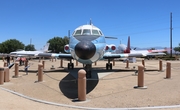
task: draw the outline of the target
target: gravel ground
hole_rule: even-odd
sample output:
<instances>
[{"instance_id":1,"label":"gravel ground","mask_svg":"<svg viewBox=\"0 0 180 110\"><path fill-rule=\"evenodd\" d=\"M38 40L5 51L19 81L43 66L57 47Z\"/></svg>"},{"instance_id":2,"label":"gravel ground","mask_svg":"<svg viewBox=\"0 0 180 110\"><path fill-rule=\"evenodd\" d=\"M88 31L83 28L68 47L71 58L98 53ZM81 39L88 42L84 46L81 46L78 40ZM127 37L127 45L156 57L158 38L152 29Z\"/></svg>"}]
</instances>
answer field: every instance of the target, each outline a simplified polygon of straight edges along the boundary
<instances>
[{"instance_id":1,"label":"gravel ground","mask_svg":"<svg viewBox=\"0 0 180 110\"><path fill-rule=\"evenodd\" d=\"M19 66L19 78L13 78L14 74L14 65L10 70L10 82L7 82L0 86L0 92L1 96L0 101L0 109L5 110L17 109L19 110L24 109L28 110L37 109L53 110L60 109L65 109L71 110L80 109L103 108L133 108L150 107L165 106L180 105L180 83L179 82L180 76L179 72L180 68L180 61L171 61L171 79L165 79L166 75L166 61L163 61L163 71L159 71L159 60L145 60L144 83L144 87L148 87L145 89L139 88L135 89L134 86L138 85L137 74L136 76L135 72L139 66L142 65L141 59L137 59L137 63L130 63L129 68L125 68L127 64L119 61L115 61L115 66L113 66L113 70L106 70L105 65L108 61L98 61L97 65L93 64L93 75L91 79L87 79L87 90L86 101L77 101L78 98L77 75L78 70L84 66L81 64L76 65L76 62L74 60L75 69L68 71L66 67L68 62L63 60L63 66L66 68L60 68L60 60L55 61L45 60L45 66L43 78L43 82L37 82L38 79L37 72L39 60L33 60L29 61L29 66L30 64L28 75L24 72L24 66ZM179 107L162 109L160 110L166 109L176 110L180 109L180 106ZM22 96L15 95L9 92L18 93ZM43 104L36 101L41 100L45 101ZM50 102L56 105L51 105L47 104L46 103ZM2 61L0 61L0 65L4 65ZM55 69L50 69L53 65ZM10 90L8 93L5 89ZM31 100L28 99L31 98Z\"/></svg>"}]
</instances>

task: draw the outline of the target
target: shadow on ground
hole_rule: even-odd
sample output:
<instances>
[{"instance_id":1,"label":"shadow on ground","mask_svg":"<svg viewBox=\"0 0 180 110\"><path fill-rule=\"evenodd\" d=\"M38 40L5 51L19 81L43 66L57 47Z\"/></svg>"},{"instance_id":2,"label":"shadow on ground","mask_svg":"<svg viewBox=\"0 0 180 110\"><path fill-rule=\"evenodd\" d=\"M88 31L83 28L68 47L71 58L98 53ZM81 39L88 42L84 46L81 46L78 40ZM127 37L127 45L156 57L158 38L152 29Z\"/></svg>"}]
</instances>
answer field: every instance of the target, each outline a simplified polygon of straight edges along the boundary
<instances>
[{"instance_id":1,"label":"shadow on ground","mask_svg":"<svg viewBox=\"0 0 180 110\"><path fill-rule=\"evenodd\" d=\"M78 97L78 80L77 80L79 68L75 68L75 69L69 71L69 74L64 77L59 83L59 87L62 93L67 97L71 99L79 98ZM99 80L98 76L96 71L92 71L92 78L88 78L86 84L86 89L87 93L86 94L90 93L96 86L98 84Z\"/></svg>"},{"instance_id":2,"label":"shadow on ground","mask_svg":"<svg viewBox=\"0 0 180 110\"><path fill-rule=\"evenodd\" d=\"M68 72L68 71L62 68L63 69L44 69L43 71L44 73L57 72ZM39 71L37 70L33 70L29 69L27 70L23 69L19 69L19 72L26 72L26 71L30 73L37 73Z\"/></svg>"}]
</instances>

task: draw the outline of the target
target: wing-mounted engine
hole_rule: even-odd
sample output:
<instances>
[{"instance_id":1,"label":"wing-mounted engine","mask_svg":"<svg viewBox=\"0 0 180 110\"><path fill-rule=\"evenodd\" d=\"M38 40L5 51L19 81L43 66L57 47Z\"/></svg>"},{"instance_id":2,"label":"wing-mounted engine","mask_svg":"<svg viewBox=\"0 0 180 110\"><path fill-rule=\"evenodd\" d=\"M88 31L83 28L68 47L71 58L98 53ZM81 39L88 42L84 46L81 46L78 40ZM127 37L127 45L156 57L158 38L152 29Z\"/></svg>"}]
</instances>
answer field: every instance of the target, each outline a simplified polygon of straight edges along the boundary
<instances>
[{"instance_id":1,"label":"wing-mounted engine","mask_svg":"<svg viewBox=\"0 0 180 110\"><path fill-rule=\"evenodd\" d=\"M106 45L105 50L107 52L114 52L116 50L116 46L113 44L109 45Z\"/></svg>"},{"instance_id":2,"label":"wing-mounted engine","mask_svg":"<svg viewBox=\"0 0 180 110\"><path fill-rule=\"evenodd\" d=\"M70 53L70 49L68 44L64 46L64 50L66 53Z\"/></svg>"}]
</instances>

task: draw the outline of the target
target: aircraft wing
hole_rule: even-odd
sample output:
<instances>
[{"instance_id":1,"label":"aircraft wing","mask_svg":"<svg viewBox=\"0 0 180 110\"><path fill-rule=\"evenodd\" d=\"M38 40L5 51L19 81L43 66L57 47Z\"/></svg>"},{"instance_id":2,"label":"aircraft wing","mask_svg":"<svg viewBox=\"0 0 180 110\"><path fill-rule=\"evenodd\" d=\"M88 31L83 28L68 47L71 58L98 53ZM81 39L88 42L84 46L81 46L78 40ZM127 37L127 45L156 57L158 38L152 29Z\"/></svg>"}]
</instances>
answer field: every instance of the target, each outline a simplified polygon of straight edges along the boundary
<instances>
[{"instance_id":1,"label":"aircraft wing","mask_svg":"<svg viewBox=\"0 0 180 110\"><path fill-rule=\"evenodd\" d=\"M117 54L105 53L103 56L103 58L107 59L112 58L122 58L135 57L142 57L144 55L140 53L128 54Z\"/></svg>"},{"instance_id":2,"label":"aircraft wing","mask_svg":"<svg viewBox=\"0 0 180 110\"><path fill-rule=\"evenodd\" d=\"M71 54L59 53L60 54L56 53L39 53L38 56L41 57L53 57L64 58L68 58L73 59L72 55Z\"/></svg>"},{"instance_id":3,"label":"aircraft wing","mask_svg":"<svg viewBox=\"0 0 180 110\"><path fill-rule=\"evenodd\" d=\"M164 53L149 53L145 56L154 56L163 55L167 55Z\"/></svg>"},{"instance_id":4,"label":"aircraft wing","mask_svg":"<svg viewBox=\"0 0 180 110\"><path fill-rule=\"evenodd\" d=\"M0 53L0 57L3 57L9 55L9 54Z\"/></svg>"},{"instance_id":5,"label":"aircraft wing","mask_svg":"<svg viewBox=\"0 0 180 110\"><path fill-rule=\"evenodd\" d=\"M105 53L103 56L104 59L115 58L124 58L133 57L137 57L150 56L155 55L153 56L161 55L165 55L165 53L150 53L144 54L140 53L136 53L122 54L117 54Z\"/></svg>"},{"instance_id":6,"label":"aircraft wing","mask_svg":"<svg viewBox=\"0 0 180 110\"><path fill-rule=\"evenodd\" d=\"M21 57L28 57L29 55L29 57L33 56L37 56L34 54L22 53L19 54L19 53L15 54L10 54L10 56Z\"/></svg>"}]
</instances>

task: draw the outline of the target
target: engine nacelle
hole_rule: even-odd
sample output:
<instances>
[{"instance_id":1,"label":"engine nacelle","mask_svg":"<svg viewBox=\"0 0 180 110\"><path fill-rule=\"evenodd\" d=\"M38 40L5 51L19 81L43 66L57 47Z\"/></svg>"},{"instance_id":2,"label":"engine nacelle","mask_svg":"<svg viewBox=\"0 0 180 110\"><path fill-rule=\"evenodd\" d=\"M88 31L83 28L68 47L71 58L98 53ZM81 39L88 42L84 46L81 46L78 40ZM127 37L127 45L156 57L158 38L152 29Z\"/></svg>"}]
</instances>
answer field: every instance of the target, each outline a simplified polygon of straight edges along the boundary
<instances>
[{"instance_id":1,"label":"engine nacelle","mask_svg":"<svg viewBox=\"0 0 180 110\"><path fill-rule=\"evenodd\" d=\"M116 46L113 44L109 45L106 45L105 50L107 52L114 52L116 50Z\"/></svg>"},{"instance_id":2,"label":"engine nacelle","mask_svg":"<svg viewBox=\"0 0 180 110\"><path fill-rule=\"evenodd\" d=\"M66 53L70 53L70 49L68 44L64 46L64 50Z\"/></svg>"}]
</instances>

